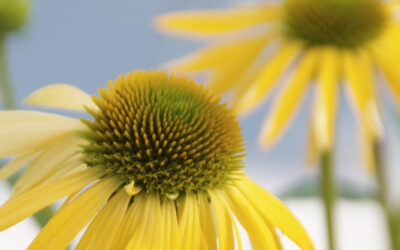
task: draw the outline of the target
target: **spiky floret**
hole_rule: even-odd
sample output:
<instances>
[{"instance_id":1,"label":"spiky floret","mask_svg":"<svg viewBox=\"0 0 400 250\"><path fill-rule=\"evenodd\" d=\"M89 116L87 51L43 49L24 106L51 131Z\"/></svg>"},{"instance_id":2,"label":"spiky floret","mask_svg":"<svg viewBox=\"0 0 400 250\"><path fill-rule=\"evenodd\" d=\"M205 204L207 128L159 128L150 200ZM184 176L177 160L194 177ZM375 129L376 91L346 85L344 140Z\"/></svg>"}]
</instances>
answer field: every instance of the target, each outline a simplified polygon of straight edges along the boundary
<instances>
[{"instance_id":1,"label":"spiky floret","mask_svg":"<svg viewBox=\"0 0 400 250\"><path fill-rule=\"evenodd\" d=\"M381 3L377 0L286 0L284 7L284 27L286 34L289 38L301 39L310 45L335 45L341 47L353 47L360 46L377 36L381 31L386 19L387 15Z\"/></svg>"},{"instance_id":2,"label":"spiky floret","mask_svg":"<svg viewBox=\"0 0 400 250\"><path fill-rule=\"evenodd\" d=\"M83 120L90 129L82 133L89 143L83 146L84 150L84 161L88 166L102 168L106 174L119 176L122 182L126 184L133 183L144 192L157 192L168 197L172 197L189 192L200 192L226 185L242 167L242 154L244 150L243 141L238 123L226 105L219 104L219 99L210 94L204 87L186 78L150 71L152 72L135 72L121 76L114 82L109 82L109 88L99 90L100 97L92 97L99 109L95 110L89 110L93 117L93 121Z\"/></svg>"}]
</instances>

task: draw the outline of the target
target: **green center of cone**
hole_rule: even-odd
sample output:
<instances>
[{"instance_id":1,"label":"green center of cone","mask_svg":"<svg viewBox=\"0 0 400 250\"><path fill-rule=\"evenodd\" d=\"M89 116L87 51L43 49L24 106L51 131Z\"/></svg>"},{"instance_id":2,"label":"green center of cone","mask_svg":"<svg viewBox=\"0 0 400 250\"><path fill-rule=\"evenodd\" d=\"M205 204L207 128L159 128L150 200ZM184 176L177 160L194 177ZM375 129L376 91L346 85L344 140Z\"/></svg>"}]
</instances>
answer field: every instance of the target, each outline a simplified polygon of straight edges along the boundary
<instances>
[{"instance_id":1,"label":"green center of cone","mask_svg":"<svg viewBox=\"0 0 400 250\"><path fill-rule=\"evenodd\" d=\"M299 39L304 41L309 45L313 46L318 45L332 45L340 47L357 47L362 45L376 37L382 30L386 17L385 11L381 3L377 0L286 0L284 7L284 27L286 36L292 39Z\"/></svg>"}]
</instances>

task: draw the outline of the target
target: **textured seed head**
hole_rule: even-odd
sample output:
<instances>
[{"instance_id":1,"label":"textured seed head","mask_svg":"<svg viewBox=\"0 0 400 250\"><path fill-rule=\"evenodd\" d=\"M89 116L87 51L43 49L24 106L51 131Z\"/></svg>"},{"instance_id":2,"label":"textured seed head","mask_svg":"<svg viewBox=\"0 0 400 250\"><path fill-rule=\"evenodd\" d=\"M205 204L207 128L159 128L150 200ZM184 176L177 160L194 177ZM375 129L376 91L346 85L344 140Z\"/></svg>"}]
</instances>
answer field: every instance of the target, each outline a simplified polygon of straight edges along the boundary
<instances>
[{"instance_id":1,"label":"textured seed head","mask_svg":"<svg viewBox=\"0 0 400 250\"><path fill-rule=\"evenodd\" d=\"M190 192L203 192L210 189L228 185L242 166L243 141L238 123L227 107L218 103L220 99L213 97L202 85L197 85L194 81L184 78L151 71L152 72L135 72L119 77L114 83L110 82L109 87L100 90L100 97L92 97L100 110L88 110L93 116L93 121L83 120L90 129L82 133L89 143L84 146L84 161L88 166L101 168L107 175L118 175L124 184L134 183L142 192L156 192L167 197L173 197Z\"/></svg>"},{"instance_id":2,"label":"textured seed head","mask_svg":"<svg viewBox=\"0 0 400 250\"><path fill-rule=\"evenodd\" d=\"M284 7L284 29L288 37L302 40L309 45L334 45L340 47L355 47L360 46L377 36L381 31L386 19L387 15L381 3L377 0L286 0Z\"/></svg>"},{"instance_id":3,"label":"textured seed head","mask_svg":"<svg viewBox=\"0 0 400 250\"><path fill-rule=\"evenodd\" d=\"M0 37L9 32L15 31L21 28L26 23L29 11L29 5L28 1L24 0L0 0Z\"/></svg>"}]
</instances>

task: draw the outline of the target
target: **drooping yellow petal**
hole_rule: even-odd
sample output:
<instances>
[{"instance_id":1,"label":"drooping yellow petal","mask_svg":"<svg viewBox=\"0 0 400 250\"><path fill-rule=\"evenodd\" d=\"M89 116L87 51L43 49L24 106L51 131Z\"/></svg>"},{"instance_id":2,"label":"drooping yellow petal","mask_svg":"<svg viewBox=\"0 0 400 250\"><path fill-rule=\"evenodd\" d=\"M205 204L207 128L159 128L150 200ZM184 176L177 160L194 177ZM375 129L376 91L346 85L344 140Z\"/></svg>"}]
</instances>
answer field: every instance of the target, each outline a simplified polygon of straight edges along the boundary
<instances>
[{"instance_id":1,"label":"drooping yellow petal","mask_svg":"<svg viewBox=\"0 0 400 250\"><path fill-rule=\"evenodd\" d=\"M273 236L273 238L277 247L278 250L283 250L283 247L280 239L275 228L269 223L266 223L270 229Z\"/></svg>"},{"instance_id":2,"label":"drooping yellow petal","mask_svg":"<svg viewBox=\"0 0 400 250\"><path fill-rule=\"evenodd\" d=\"M202 234L200 226L199 211L199 207L196 199L194 195L187 194L183 203L182 213L179 219L179 226L181 237L182 244L181 246L181 250L192 249L200 249L201 240Z\"/></svg>"},{"instance_id":3,"label":"drooping yellow petal","mask_svg":"<svg viewBox=\"0 0 400 250\"><path fill-rule=\"evenodd\" d=\"M54 215L41 231L28 248L30 250L39 249L65 249L68 245L80 231L89 222L117 188L119 186L119 182L117 178L108 178L98 182L84 192L63 209Z\"/></svg>"},{"instance_id":4,"label":"drooping yellow petal","mask_svg":"<svg viewBox=\"0 0 400 250\"><path fill-rule=\"evenodd\" d=\"M209 192L211 200L212 207L214 208L217 225L218 231L218 236L219 250L229 250L235 248L235 244L232 223L230 216L224 204L226 203L224 196L220 194L217 190L213 192Z\"/></svg>"},{"instance_id":5,"label":"drooping yellow petal","mask_svg":"<svg viewBox=\"0 0 400 250\"><path fill-rule=\"evenodd\" d=\"M130 250L162 250L164 242L163 233L160 228L161 214L160 199L157 194L150 194L145 197L142 205L139 205L138 213L140 214L140 217L133 233L125 249Z\"/></svg>"},{"instance_id":6,"label":"drooping yellow petal","mask_svg":"<svg viewBox=\"0 0 400 250\"><path fill-rule=\"evenodd\" d=\"M237 187L242 195L246 197L260 214L265 221L278 228L302 249L307 250L315 249L307 233L296 218L284 204L276 197L266 191L247 177L244 177L236 183Z\"/></svg>"},{"instance_id":7,"label":"drooping yellow petal","mask_svg":"<svg viewBox=\"0 0 400 250\"><path fill-rule=\"evenodd\" d=\"M234 228L235 235L238 248L237 246L237 249L239 250L243 250L243 247L242 246L240 234L235 220L232 220Z\"/></svg>"},{"instance_id":8,"label":"drooping yellow petal","mask_svg":"<svg viewBox=\"0 0 400 250\"><path fill-rule=\"evenodd\" d=\"M67 197L64 201L60 207L58 211L62 210L64 208L72 202L77 196L81 191L82 190L77 190L79 191L76 191L67 196Z\"/></svg>"},{"instance_id":9,"label":"drooping yellow petal","mask_svg":"<svg viewBox=\"0 0 400 250\"><path fill-rule=\"evenodd\" d=\"M44 150L39 156L35 158L29 167L24 172L19 178L15 184L13 190L14 195L24 192L49 174L53 169L58 167L61 163L67 160L71 157L77 153L80 148L79 143L82 140L73 133L68 133L61 137Z\"/></svg>"},{"instance_id":10,"label":"drooping yellow petal","mask_svg":"<svg viewBox=\"0 0 400 250\"><path fill-rule=\"evenodd\" d=\"M137 227L136 226L142 214L139 213L140 208L144 205L144 195L138 195L134 197L134 201L129 207L127 212L124 217L122 222L119 227L112 244L110 249L125 249L130 239Z\"/></svg>"},{"instance_id":11,"label":"drooping yellow petal","mask_svg":"<svg viewBox=\"0 0 400 250\"><path fill-rule=\"evenodd\" d=\"M78 120L58 115L32 111L22 111L0 111L0 158L6 157L31 151L46 144L49 141L55 138L71 131L81 130L85 129L84 124Z\"/></svg>"},{"instance_id":12,"label":"drooping yellow petal","mask_svg":"<svg viewBox=\"0 0 400 250\"><path fill-rule=\"evenodd\" d=\"M277 52L273 57L264 67L258 74L252 84L248 91L238 100L234 107L235 112L241 115L251 111L269 94L272 89L274 85L282 75L284 70L288 66L290 62L301 49L301 44L297 43L287 43L280 49Z\"/></svg>"},{"instance_id":13,"label":"drooping yellow petal","mask_svg":"<svg viewBox=\"0 0 400 250\"><path fill-rule=\"evenodd\" d=\"M54 170L49 171L47 175L41 179L38 183L34 184L33 187L37 187L38 185L42 185L47 183L52 182L85 169L88 167L86 164L82 163L81 159L82 155L79 154L72 157L68 160L59 165L55 168L52 169Z\"/></svg>"},{"instance_id":14,"label":"drooping yellow petal","mask_svg":"<svg viewBox=\"0 0 400 250\"><path fill-rule=\"evenodd\" d=\"M211 89L217 93L221 93L237 87L243 88L248 82L253 80L254 76L260 69L264 63L262 59L262 53L270 41L274 36L274 34L266 35L257 33L250 36L242 37L237 37L237 39L222 40L181 59L178 59L167 64L166 67L173 71L180 72L204 72L208 73L208 83ZM240 89L234 92L239 93Z\"/></svg>"},{"instance_id":15,"label":"drooping yellow petal","mask_svg":"<svg viewBox=\"0 0 400 250\"><path fill-rule=\"evenodd\" d=\"M387 81L387 83L395 97L396 97L398 103L400 103L400 73L397 67L398 62L397 58L393 56L392 52L380 47L373 47L372 51L375 59L383 72L384 75Z\"/></svg>"},{"instance_id":16,"label":"drooping yellow petal","mask_svg":"<svg viewBox=\"0 0 400 250\"><path fill-rule=\"evenodd\" d=\"M370 59L367 54L361 52L345 51L343 53L344 71L346 79L348 80L347 85L349 94L354 105L356 114L361 118L361 122L365 123L367 130L373 137L380 138L383 134L383 129L379 113L378 108L372 76L372 69Z\"/></svg>"},{"instance_id":17,"label":"drooping yellow petal","mask_svg":"<svg viewBox=\"0 0 400 250\"><path fill-rule=\"evenodd\" d=\"M233 212L247 232L251 242L254 249L260 250L264 249L273 250L277 250L278 248L275 243L273 236L269 228L265 223L260 215L251 204L240 191L235 188L230 188L226 193L230 206Z\"/></svg>"},{"instance_id":18,"label":"drooping yellow petal","mask_svg":"<svg viewBox=\"0 0 400 250\"><path fill-rule=\"evenodd\" d=\"M319 49L308 49L298 66L291 81L289 83L278 97L272 109L271 113L264 126L262 134L262 145L267 146L276 141L286 127L289 121L293 116L295 112L300 106L300 102L305 93L310 81L314 75L316 65L318 57L320 56Z\"/></svg>"},{"instance_id":19,"label":"drooping yellow petal","mask_svg":"<svg viewBox=\"0 0 400 250\"><path fill-rule=\"evenodd\" d=\"M336 122L335 120L336 114L336 109L338 100L339 78L339 53L336 48L324 47L322 53L322 57L319 71L318 72L318 81L316 87L316 92L315 109L313 113L313 122L314 124L316 145L319 151L329 150L332 146L334 135L334 130Z\"/></svg>"},{"instance_id":20,"label":"drooping yellow petal","mask_svg":"<svg viewBox=\"0 0 400 250\"><path fill-rule=\"evenodd\" d=\"M99 213L92 222L82 237L76 249L78 250L93 249L101 249L105 250L109 249L119 226L123 219L129 203L131 197L121 188L116 195L114 195Z\"/></svg>"},{"instance_id":21,"label":"drooping yellow petal","mask_svg":"<svg viewBox=\"0 0 400 250\"><path fill-rule=\"evenodd\" d=\"M7 164L0 168L0 179L6 179L17 172L33 159L35 158L35 157L38 153L34 151L35 152L30 152L23 154L20 155L15 158L7 163Z\"/></svg>"},{"instance_id":22,"label":"drooping yellow petal","mask_svg":"<svg viewBox=\"0 0 400 250\"><path fill-rule=\"evenodd\" d=\"M230 32L242 29L247 27L266 23L277 18L280 14L280 7L264 4L258 4L260 5L238 7L225 10L212 10L190 11L175 12L162 15L158 17L155 21L157 28L163 31L173 32L173 33L196 38L207 37L218 35L222 33Z\"/></svg>"},{"instance_id":23,"label":"drooping yellow petal","mask_svg":"<svg viewBox=\"0 0 400 250\"><path fill-rule=\"evenodd\" d=\"M217 241L216 226L213 217L208 199L208 197L203 196L199 196L199 200L200 218L201 227L207 246L208 250L217 250Z\"/></svg>"},{"instance_id":24,"label":"drooping yellow petal","mask_svg":"<svg viewBox=\"0 0 400 250\"><path fill-rule=\"evenodd\" d=\"M103 174L94 169L86 169L86 170L67 177L61 180L34 188L11 199L4 204L0 209L0 231L1 231L15 224L45 207L57 200L85 187L87 185L94 181Z\"/></svg>"},{"instance_id":25,"label":"drooping yellow petal","mask_svg":"<svg viewBox=\"0 0 400 250\"><path fill-rule=\"evenodd\" d=\"M52 84L36 91L26 98L24 101L26 104L47 107L78 111L86 111L84 106L91 108L96 108L96 106L93 102L91 96L74 86L67 84Z\"/></svg>"},{"instance_id":26,"label":"drooping yellow petal","mask_svg":"<svg viewBox=\"0 0 400 250\"><path fill-rule=\"evenodd\" d=\"M306 152L306 160L307 166L313 166L317 163L319 154L319 151L317 146L316 137L316 131L314 122L312 120L309 122L308 135L307 145ZM316 107L314 105L314 108L312 114L313 115L314 115Z\"/></svg>"},{"instance_id":27,"label":"drooping yellow petal","mask_svg":"<svg viewBox=\"0 0 400 250\"><path fill-rule=\"evenodd\" d=\"M259 53L266 45L271 36L258 34L248 37L241 37L234 41L221 40L185 57L172 61L166 65L168 69L175 71L186 72L194 72L212 68L226 68L227 65L242 65L251 60L252 62Z\"/></svg>"},{"instance_id":28,"label":"drooping yellow petal","mask_svg":"<svg viewBox=\"0 0 400 250\"><path fill-rule=\"evenodd\" d=\"M383 5L386 5L387 8L394 12L396 11L400 11L400 2L396 0L391 0L393 1L388 1Z\"/></svg>"},{"instance_id":29,"label":"drooping yellow petal","mask_svg":"<svg viewBox=\"0 0 400 250\"><path fill-rule=\"evenodd\" d=\"M173 250L181 248L180 243L181 238L179 229L176 210L174 201L168 200L163 200L161 204L161 223L160 228L164 234L163 233L164 239L164 243L163 250Z\"/></svg>"}]
</instances>

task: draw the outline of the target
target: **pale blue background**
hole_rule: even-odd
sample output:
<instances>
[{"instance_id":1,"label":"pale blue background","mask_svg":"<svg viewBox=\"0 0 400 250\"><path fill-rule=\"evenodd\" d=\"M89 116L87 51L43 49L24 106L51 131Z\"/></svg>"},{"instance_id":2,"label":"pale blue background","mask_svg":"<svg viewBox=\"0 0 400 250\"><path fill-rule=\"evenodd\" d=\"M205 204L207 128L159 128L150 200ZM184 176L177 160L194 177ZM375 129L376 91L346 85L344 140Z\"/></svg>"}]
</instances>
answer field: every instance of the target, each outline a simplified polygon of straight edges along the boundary
<instances>
[{"instance_id":1,"label":"pale blue background","mask_svg":"<svg viewBox=\"0 0 400 250\"><path fill-rule=\"evenodd\" d=\"M30 24L24 32L12 36L8 42L10 65L13 81L15 85L17 97L19 101L38 88L54 82L64 82L73 84L90 93L95 93L98 87L105 86L107 80L113 79L120 74L134 70L155 68L163 62L184 54L199 46L191 42L159 34L152 28L152 19L158 14L180 9L221 7L228 6L238 1L208 0L197 1L179 0L147 0L143 1L133 0L70 0L66 1L54 0L35 0L33 4L33 10ZM248 173L259 182L274 192L283 191L292 182L303 176L316 175L315 171L306 168L305 154L306 150L310 101L306 101L302 111L296 118L295 123L277 146L268 151L259 150L257 142L260 128L270 104L270 101L258 111L241 122L248 149ZM339 138L339 146L337 152L337 168L340 178L364 188L372 187L371 178L363 171L358 148L358 140L354 121L347 107L347 102L342 102L340 115ZM391 138L398 140L398 130L390 129ZM391 151L396 150L396 146L391 146ZM394 165L394 157L389 164ZM312 97L310 93L308 100Z\"/></svg>"}]
</instances>

